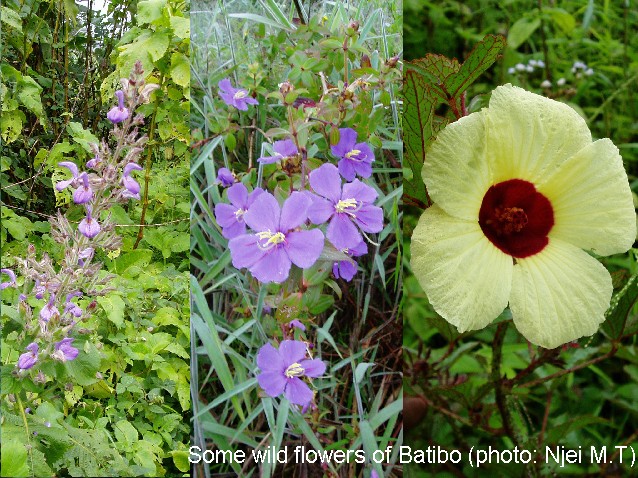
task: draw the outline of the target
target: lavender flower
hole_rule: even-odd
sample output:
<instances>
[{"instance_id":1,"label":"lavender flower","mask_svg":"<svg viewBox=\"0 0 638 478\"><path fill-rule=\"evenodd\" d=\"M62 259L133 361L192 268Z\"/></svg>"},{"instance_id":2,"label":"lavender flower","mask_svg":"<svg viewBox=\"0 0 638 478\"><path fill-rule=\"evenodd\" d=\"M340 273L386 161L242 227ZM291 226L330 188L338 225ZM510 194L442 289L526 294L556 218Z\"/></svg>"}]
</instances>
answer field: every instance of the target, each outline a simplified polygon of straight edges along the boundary
<instances>
[{"instance_id":1,"label":"lavender flower","mask_svg":"<svg viewBox=\"0 0 638 478\"><path fill-rule=\"evenodd\" d=\"M218 170L217 181L223 187L228 187L234 184L235 178L232 172L227 168L221 168Z\"/></svg>"},{"instance_id":2,"label":"lavender flower","mask_svg":"<svg viewBox=\"0 0 638 478\"><path fill-rule=\"evenodd\" d=\"M66 302L64 312L67 313L67 312L77 318L82 316L83 310L76 304L71 300L75 297L80 297L83 295L81 291L77 291L66 295Z\"/></svg>"},{"instance_id":3,"label":"lavender flower","mask_svg":"<svg viewBox=\"0 0 638 478\"><path fill-rule=\"evenodd\" d=\"M97 220L92 218L92 207L88 205L86 207L87 212L87 216L79 223L78 229L84 236L90 239L96 236L100 232L101 228Z\"/></svg>"},{"instance_id":4,"label":"lavender flower","mask_svg":"<svg viewBox=\"0 0 638 478\"><path fill-rule=\"evenodd\" d=\"M90 168L95 169L97 165L101 163L102 162L100 157L99 153L95 153L97 154L90 160L86 163L86 166Z\"/></svg>"},{"instance_id":5,"label":"lavender flower","mask_svg":"<svg viewBox=\"0 0 638 478\"><path fill-rule=\"evenodd\" d=\"M74 191L73 195L73 199L76 204L85 204L91 201L93 197L93 191L90 185L88 174L84 172L79 175L78 179L82 181L78 188Z\"/></svg>"},{"instance_id":6,"label":"lavender flower","mask_svg":"<svg viewBox=\"0 0 638 478\"><path fill-rule=\"evenodd\" d=\"M362 238L358 228L365 232L374 233L383 230L383 210L373 204L377 197L376 191L358 180L343 185L343 190L337 168L331 164L325 164L309 174L309 181L313 189L320 197L316 197L308 210L308 218L315 224L321 224L330 220L326 233L328 240L339 250L356 248L360 243Z\"/></svg>"},{"instance_id":7,"label":"lavender flower","mask_svg":"<svg viewBox=\"0 0 638 478\"><path fill-rule=\"evenodd\" d=\"M118 90L114 93L118 100L118 106L113 107L107 114L107 119L109 119L112 123L116 124L125 120L130 116L130 112L124 105L124 93L122 90Z\"/></svg>"},{"instance_id":8,"label":"lavender flower","mask_svg":"<svg viewBox=\"0 0 638 478\"><path fill-rule=\"evenodd\" d=\"M275 154L271 156L262 157L258 158L258 162L265 164L271 164L288 158L293 157L299 154L297 147L293 141L289 139L285 140L275 141L273 145L273 150Z\"/></svg>"},{"instance_id":9,"label":"lavender flower","mask_svg":"<svg viewBox=\"0 0 638 478\"><path fill-rule=\"evenodd\" d=\"M371 177L372 169L371 163L375 160L373 152L367 143L356 143L357 137L357 132L350 128L341 128L339 143L330 147L333 154L341 159L338 163L339 173L348 181L354 180L357 174L363 178Z\"/></svg>"},{"instance_id":10,"label":"lavender flower","mask_svg":"<svg viewBox=\"0 0 638 478\"><path fill-rule=\"evenodd\" d=\"M255 278L261 282L270 282L281 283L287 279L292 263L302 268L308 268L314 264L323 250L324 238L320 230L296 230L307 220L307 211L312 201L306 194L294 191L281 208L273 195L264 191L255 200L243 217L246 224L256 232L255 234L242 234L230 240L229 246L234 267L239 268L247 267Z\"/></svg>"},{"instance_id":11,"label":"lavender flower","mask_svg":"<svg viewBox=\"0 0 638 478\"><path fill-rule=\"evenodd\" d=\"M357 264L349 261L340 261L333 264L333 275L337 278L341 278L348 282L357 274ZM346 249L342 251L352 257L358 257L367 254L368 250L366 243L362 240L358 245L351 249Z\"/></svg>"},{"instance_id":12,"label":"lavender flower","mask_svg":"<svg viewBox=\"0 0 638 478\"><path fill-rule=\"evenodd\" d=\"M60 181L56 183L55 188L57 191L61 191L70 185L77 186L79 173L76 163L66 161L58 163L58 166L66 168L70 170L72 174L72 178L67 180Z\"/></svg>"},{"instance_id":13,"label":"lavender flower","mask_svg":"<svg viewBox=\"0 0 638 478\"><path fill-rule=\"evenodd\" d=\"M304 342L292 340L285 340L281 342L278 350L268 343L259 350L257 357L257 364L262 371L257 378L259 384L270 397L277 397L283 393L291 403L305 407L313 400L313 393L305 382L300 379L304 376L315 378L323 375L327 367L321 359L306 359L307 348Z\"/></svg>"},{"instance_id":14,"label":"lavender flower","mask_svg":"<svg viewBox=\"0 0 638 478\"><path fill-rule=\"evenodd\" d=\"M53 317L56 315L59 315L59 311L55 305L54 306L55 300L55 294L51 294L48 302L41 310L39 314L40 320L46 323Z\"/></svg>"},{"instance_id":15,"label":"lavender flower","mask_svg":"<svg viewBox=\"0 0 638 478\"><path fill-rule=\"evenodd\" d=\"M222 228L222 234L226 239L230 239L246 233L246 226L243 217L257 197L264 191L258 187L249 194L245 185L239 182L228 188L227 192L228 198L231 204L220 203L215 206L215 217L217 222Z\"/></svg>"},{"instance_id":16,"label":"lavender flower","mask_svg":"<svg viewBox=\"0 0 638 478\"><path fill-rule=\"evenodd\" d=\"M78 349L70 345L74 339L68 337L63 339L59 342L55 344L55 351L51 355L52 358L59 360L63 362L74 360L78 355L79 353Z\"/></svg>"},{"instance_id":17,"label":"lavender flower","mask_svg":"<svg viewBox=\"0 0 638 478\"><path fill-rule=\"evenodd\" d=\"M140 186L138 182L130 176L131 172L134 170L144 170L139 164L132 162L125 165L123 173L123 177L121 181L125 188L124 196L140 200Z\"/></svg>"},{"instance_id":18,"label":"lavender flower","mask_svg":"<svg viewBox=\"0 0 638 478\"><path fill-rule=\"evenodd\" d=\"M254 105L259 105L258 101L248 95L247 90L239 88L233 88L230 80L226 78L217 83L220 90L219 94L223 101L229 106L233 106L239 110L246 111L248 108L247 104Z\"/></svg>"},{"instance_id":19,"label":"lavender flower","mask_svg":"<svg viewBox=\"0 0 638 478\"><path fill-rule=\"evenodd\" d=\"M15 274L12 270L2 268L4 269L0 269L0 272L9 276L10 280L8 282L4 282L0 283L0 290L2 290L8 287L12 286L16 284L16 278Z\"/></svg>"},{"instance_id":20,"label":"lavender flower","mask_svg":"<svg viewBox=\"0 0 638 478\"><path fill-rule=\"evenodd\" d=\"M306 328L300 320L296 319L294 319L288 323L288 325L292 330L292 328L296 328L304 332L306 331Z\"/></svg>"},{"instance_id":21,"label":"lavender flower","mask_svg":"<svg viewBox=\"0 0 638 478\"><path fill-rule=\"evenodd\" d=\"M21 354L18 360L17 364L20 369L25 370L32 368L36 363L38 359L38 355L39 347L36 342L32 342L25 348L28 352Z\"/></svg>"}]
</instances>

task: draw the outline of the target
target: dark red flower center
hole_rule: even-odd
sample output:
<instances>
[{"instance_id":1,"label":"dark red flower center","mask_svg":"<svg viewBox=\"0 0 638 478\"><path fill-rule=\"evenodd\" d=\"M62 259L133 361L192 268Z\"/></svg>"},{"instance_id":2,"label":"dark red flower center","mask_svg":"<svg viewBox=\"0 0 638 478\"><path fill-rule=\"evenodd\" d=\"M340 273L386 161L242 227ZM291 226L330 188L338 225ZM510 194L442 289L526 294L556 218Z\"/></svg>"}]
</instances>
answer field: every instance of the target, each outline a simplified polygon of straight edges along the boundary
<instances>
[{"instance_id":1,"label":"dark red flower center","mask_svg":"<svg viewBox=\"0 0 638 478\"><path fill-rule=\"evenodd\" d=\"M548 243L548 235L554 224L553 208L549 200L542 194L538 192L533 184L527 181L518 179L513 179L491 186L484 196L479 215L479 225L488 239L497 247L504 252L516 258L523 258L531 256L543 250Z\"/></svg>"}]
</instances>

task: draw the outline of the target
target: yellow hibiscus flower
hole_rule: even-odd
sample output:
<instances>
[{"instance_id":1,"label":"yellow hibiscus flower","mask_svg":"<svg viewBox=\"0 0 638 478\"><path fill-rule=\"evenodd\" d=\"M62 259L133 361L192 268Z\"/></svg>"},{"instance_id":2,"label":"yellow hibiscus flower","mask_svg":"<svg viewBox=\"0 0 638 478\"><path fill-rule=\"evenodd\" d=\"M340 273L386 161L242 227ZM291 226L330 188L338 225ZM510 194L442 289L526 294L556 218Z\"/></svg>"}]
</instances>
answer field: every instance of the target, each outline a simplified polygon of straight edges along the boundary
<instances>
[{"instance_id":1,"label":"yellow hibiscus flower","mask_svg":"<svg viewBox=\"0 0 638 478\"><path fill-rule=\"evenodd\" d=\"M612 280L606 268L584 250L603 256L628 251L636 236L636 222L632 196L619 151L609 139L593 140L584 120L569 106L508 84L495 89L488 106L447 126L430 147L423 167L423 177L434 204L423 213L412 237L412 268L434 309L461 332L487 327L509 304L515 326L533 344L551 348L595 333L602 322L612 294Z\"/></svg>"}]
</instances>

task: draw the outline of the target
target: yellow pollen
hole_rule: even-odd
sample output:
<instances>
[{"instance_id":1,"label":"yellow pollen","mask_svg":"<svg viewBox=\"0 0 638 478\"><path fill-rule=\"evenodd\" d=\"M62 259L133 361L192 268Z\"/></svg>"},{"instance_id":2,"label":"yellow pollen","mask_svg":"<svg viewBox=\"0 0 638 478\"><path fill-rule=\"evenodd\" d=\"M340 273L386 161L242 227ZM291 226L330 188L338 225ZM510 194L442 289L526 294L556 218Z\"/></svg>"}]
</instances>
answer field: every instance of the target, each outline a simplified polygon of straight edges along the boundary
<instances>
[{"instance_id":1,"label":"yellow pollen","mask_svg":"<svg viewBox=\"0 0 638 478\"><path fill-rule=\"evenodd\" d=\"M346 152L345 158L350 159L354 156L356 156L360 154L361 152L360 150L354 149L347 153Z\"/></svg>"},{"instance_id":2,"label":"yellow pollen","mask_svg":"<svg viewBox=\"0 0 638 478\"><path fill-rule=\"evenodd\" d=\"M239 99L243 98L247 96L247 92L245 91L240 91L242 90L238 91L234 94L234 99Z\"/></svg>"},{"instance_id":3,"label":"yellow pollen","mask_svg":"<svg viewBox=\"0 0 638 478\"><path fill-rule=\"evenodd\" d=\"M245 209L239 208L235 213L236 219L239 221L243 216L246 211Z\"/></svg>"},{"instance_id":4,"label":"yellow pollen","mask_svg":"<svg viewBox=\"0 0 638 478\"><path fill-rule=\"evenodd\" d=\"M303 375L305 371L303 367L298 363L293 363L286 369L285 373L286 377L290 378Z\"/></svg>"},{"instance_id":5,"label":"yellow pollen","mask_svg":"<svg viewBox=\"0 0 638 478\"><path fill-rule=\"evenodd\" d=\"M341 200L335 205L335 211L338 213L342 213L347 212L346 209L354 209L357 207L357 203L356 199L352 198Z\"/></svg>"},{"instance_id":6,"label":"yellow pollen","mask_svg":"<svg viewBox=\"0 0 638 478\"><path fill-rule=\"evenodd\" d=\"M274 233L274 234L270 231L264 231L256 233L260 240L267 239L266 243L262 246L267 246L271 244L276 245L285 242L285 235L281 232Z\"/></svg>"}]
</instances>

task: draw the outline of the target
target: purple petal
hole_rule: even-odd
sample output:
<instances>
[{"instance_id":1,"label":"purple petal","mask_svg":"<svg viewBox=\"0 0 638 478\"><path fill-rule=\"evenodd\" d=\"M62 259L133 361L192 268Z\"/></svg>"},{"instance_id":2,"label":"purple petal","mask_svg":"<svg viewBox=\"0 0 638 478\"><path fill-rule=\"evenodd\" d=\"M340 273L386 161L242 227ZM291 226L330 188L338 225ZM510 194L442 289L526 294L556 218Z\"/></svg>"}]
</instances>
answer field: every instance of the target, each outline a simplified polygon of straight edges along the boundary
<instances>
[{"instance_id":1,"label":"purple petal","mask_svg":"<svg viewBox=\"0 0 638 478\"><path fill-rule=\"evenodd\" d=\"M351 281L358 271L356 263L351 263L347 261L339 261L333 265L333 273L336 278L341 278L348 282Z\"/></svg>"},{"instance_id":2,"label":"purple petal","mask_svg":"<svg viewBox=\"0 0 638 478\"><path fill-rule=\"evenodd\" d=\"M257 366L263 371L278 371L282 376L286 368L278 350L274 346L268 343L261 347L257 355Z\"/></svg>"},{"instance_id":3,"label":"purple petal","mask_svg":"<svg viewBox=\"0 0 638 478\"><path fill-rule=\"evenodd\" d=\"M64 167L70 170L74 178L76 178L79 174L79 172L76 164L72 162L65 161L63 162L58 163L58 166Z\"/></svg>"},{"instance_id":4,"label":"purple petal","mask_svg":"<svg viewBox=\"0 0 638 478\"><path fill-rule=\"evenodd\" d=\"M135 195L139 194L140 190L140 186L138 182L136 180L129 176L124 176L122 179L122 183L125 188L133 195Z\"/></svg>"},{"instance_id":5,"label":"purple petal","mask_svg":"<svg viewBox=\"0 0 638 478\"><path fill-rule=\"evenodd\" d=\"M356 172L360 177L365 178L369 178L372 174L372 167L370 163L366 162L355 162L354 161L353 166Z\"/></svg>"},{"instance_id":6,"label":"purple petal","mask_svg":"<svg viewBox=\"0 0 638 478\"><path fill-rule=\"evenodd\" d=\"M218 82L218 88L222 91L229 94L233 95L236 91L232 86L231 82L228 78L224 78Z\"/></svg>"},{"instance_id":7,"label":"purple petal","mask_svg":"<svg viewBox=\"0 0 638 478\"><path fill-rule=\"evenodd\" d=\"M348 254L354 257L362 256L363 255L367 254L368 250L367 243L366 245L365 241L361 241L358 245L353 248L349 248Z\"/></svg>"},{"instance_id":8,"label":"purple petal","mask_svg":"<svg viewBox=\"0 0 638 478\"><path fill-rule=\"evenodd\" d=\"M37 343L33 342L26 347L26 349L34 354L37 354L39 350L39 347Z\"/></svg>"},{"instance_id":9,"label":"purple petal","mask_svg":"<svg viewBox=\"0 0 638 478\"><path fill-rule=\"evenodd\" d=\"M227 189L227 194L229 202L238 208L246 209L248 202L248 192L246 186L242 183L237 183Z\"/></svg>"},{"instance_id":10,"label":"purple petal","mask_svg":"<svg viewBox=\"0 0 638 478\"><path fill-rule=\"evenodd\" d=\"M279 154L284 157L294 156L298 154L298 150L293 140L289 139L286 140L274 141L273 148L274 152Z\"/></svg>"},{"instance_id":11,"label":"purple petal","mask_svg":"<svg viewBox=\"0 0 638 478\"><path fill-rule=\"evenodd\" d=\"M357 139L357 132L350 128L339 128L340 136L339 142L331 147L332 153L336 156L342 158L349 152L353 149Z\"/></svg>"},{"instance_id":12,"label":"purple petal","mask_svg":"<svg viewBox=\"0 0 638 478\"><path fill-rule=\"evenodd\" d=\"M291 195L283 204L279 226L279 231L286 232L299 226L305 222L307 218L307 211L312 201L306 194L296 191L291 194Z\"/></svg>"},{"instance_id":13,"label":"purple petal","mask_svg":"<svg viewBox=\"0 0 638 478\"><path fill-rule=\"evenodd\" d=\"M130 162L124 167L123 171L123 175L125 176L129 176L132 171L135 170L143 170L143 168L138 164L134 162Z\"/></svg>"},{"instance_id":14,"label":"purple petal","mask_svg":"<svg viewBox=\"0 0 638 478\"><path fill-rule=\"evenodd\" d=\"M85 204L91 201L93 196L93 192L90 187L80 186L74 191L73 196L73 201L77 204Z\"/></svg>"},{"instance_id":15,"label":"purple petal","mask_svg":"<svg viewBox=\"0 0 638 478\"><path fill-rule=\"evenodd\" d=\"M305 358L307 350L305 342L294 340L285 340L280 343L279 353L283 360L283 363L286 368L292 364L301 362Z\"/></svg>"},{"instance_id":16,"label":"purple petal","mask_svg":"<svg viewBox=\"0 0 638 478\"><path fill-rule=\"evenodd\" d=\"M56 183L55 188L57 191L61 191L63 190L75 181L75 178L70 178L72 179L60 181Z\"/></svg>"},{"instance_id":17,"label":"purple petal","mask_svg":"<svg viewBox=\"0 0 638 478\"><path fill-rule=\"evenodd\" d=\"M282 160L283 156L276 154L278 155L271 156L259 157L257 161L262 164L273 164L278 162Z\"/></svg>"},{"instance_id":18,"label":"purple petal","mask_svg":"<svg viewBox=\"0 0 638 478\"><path fill-rule=\"evenodd\" d=\"M90 239L96 236L100 232L101 228L97 220L89 217L85 217L79 224L78 229L84 236Z\"/></svg>"},{"instance_id":19,"label":"purple petal","mask_svg":"<svg viewBox=\"0 0 638 478\"><path fill-rule=\"evenodd\" d=\"M276 372L272 371L263 372L257 376L258 383L267 394L272 397L276 397L282 394L287 384L286 377L282 371Z\"/></svg>"},{"instance_id":20,"label":"purple petal","mask_svg":"<svg viewBox=\"0 0 638 478\"><path fill-rule=\"evenodd\" d=\"M383 210L379 207L371 205L364 205L354 212L356 221L362 231L372 233L380 232L383 228Z\"/></svg>"},{"instance_id":21,"label":"purple petal","mask_svg":"<svg viewBox=\"0 0 638 478\"><path fill-rule=\"evenodd\" d=\"M113 123L116 124L125 120L129 117L130 114L128 108L119 108L118 106L114 106L107 114L107 119Z\"/></svg>"},{"instance_id":22,"label":"purple petal","mask_svg":"<svg viewBox=\"0 0 638 478\"><path fill-rule=\"evenodd\" d=\"M223 228L228 227L234 224L238 223L236 213L239 208L230 204L222 203L218 203L215 207L214 211L215 215L216 222Z\"/></svg>"},{"instance_id":23,"label":"purple petal","mask_svg":"<svg viewBox=\"0 0 638 478\"><path fill-rule=\"evenodd\" d=\"M264 192L264 190L260 188L256 188L249 194L247 202L247 206L250 207L258 196Z\"/></svg>"},{"instance_id":24,"label":"purple petal","mask_svg":"<svg viewBox=\"0 0 638 478\"><path fill-rule=\"evenodd\" d=\"M357 179L355 179L352 183L348 183L343 186L343 192L341 197L342 199L353 198L362 203L371 204L375 201L378 196L378 194L374 188L365 184Z\"/></svg>"},{"instance_id":25,"label":"purple petal","mask_svg":"<svg viewBox=\"0 0 638 478\"><path fill-rule=\"evenodd\" d=\"M266 191L258 196L248 210L244 215L244 220L249 227L258 232L267 231L276 232L279 228L279 222L281 210L277 201L273 195Z\"/></svg>"},{"instance_id":26,"label":"purple petal","mask_svg":"<svg viewBox=\"0 0 638 478\"><path fill-rule=\"evenodd\" d=\"M308 385L298 378L294 377L289 379L285 389L285 396L291 403L302 406L307 405L313 398L313 394Z\"/></svg>"},{"instance_id":27,"label":"purple petal","mask_svg":"<svg viewBox=\"0 0 638 478\"><path fill-rule=\"evenodd\" d=\"M225 168L221 168L218 170L217 181L224 187L228 187L232 185L235 181L235 177L229 169Z\"/></svg>"},{"instance_id":28,"label":"purple petal","mask_svg":"<svg viewBox=\"0 0 638 478\"><path fill-rule=\"evenodd\" d=\"M339 172L334 165L327 163L309 173L309 181L311 186L316 193L328 199L334 203L338 202L341 197L341 179L339 176Z\"/></svg>"},{"instance_id":29,"label":"purple petal","mask_svg":"<svg viewBox=\"0 0 638 478\"><path fill-rule=\"evenodd\" d=\"M245 234L233 238L229 241L228 246L230 250L233 266L238 269L253 266L257 261L263 257L264 253L258 245L258 239L256 235L250 234Z\"/></svg>"},{"instance_id":30,"label":"purple petal","mask_svg":"<svg viewBox=\"0 0 638 478\"><path fill-rule=\"evenodd\" d=\"M301 268L309 268L317 261L323 249L324 243L324 237L322 232L318 228L313 230L293 232L289 233L286 237L286 248L288 256L294 264Z\"/></svg>"},{"instance_id":31,"label":"purple petal","mask_svg":"<svg viewBox=\"0 0 638 478\"><path fill-rule=\"evenodd\" d=\"M373 151L367 143L359 143L355 144L353 149L360 151L360 153L356 156L359 161L369 163L373 162L375 159Z\"/></svg>"},{"instance_id":32,"label":"purple petal","mask_svg":"<svg viewBox=\"0 0 638 478\"><path fill-rule=\"evenodd\" d=\"M294 319L288 323L288 326L291 328L297 328L305 332L306 330L306 328L300 320L296 319Z\"/></svg>"},{"instance_id":33,"label":"purple petal","mask_svg":"<svg viewBox=\"0 0 638 478\"><path fill-rule=\"evenodd\" d=\"M291 262L283 247L275 247L265 254L254 264L249 269L253 276L259 281L265 283L271 282L280 283L284 282L288 277L291 265Z\"/></svg>"},{"instance_id":34,"label":"purple petal","mask_svg":"<svg viewBox=\"0 0 638 478\"><path fill-rule=\"evenodd\" d=\"M357 228L346 214L335 214L329 224L326 235L330 242L339 250L354 248L356 246L362 241L362 237Z\"/></svg>"},{"instance_id":35,"label":"purple petal","mask_svg":"<svg viewBox=\"0 0 638 478\"><path fill-rule=\"evenodd\" d=\"M356 173L354 163L352 160L344 158L338 162L338 170L342 177L348 181L351 181L355 179Z\"/></svg>"},{"instance_id":36,"label":"purple petal","mask_svg":"<svg viewBox=\"0 0 638 478\"><path fill-rule=\"evenodd\" d=\"M17 366L21 369L26 370L32 368L36 363L38 358L37 354L33 354L29 352L21 354L18 360Z\"/></svg>"},{"instance_id":37,"label":"purple petal","mask_svg":"<svg viewBox=\"0 0 638 478\"><path fill-rule=\"evenodd\" d=\"M324 374L326 369L326 363L319 359L315 359L311 360L307 359L300 362L301 367L304 369L304 374L309 377L315 378L320 376Z\"/></svg>"},{"instance_id":38,"label":"purple petal","mask_svg":"<svg viewBox=\"0 0 638 478\"><path fill-rule=\"evenodd\" d=\"M308 217L313 224L322 224L326 222L335 212L335 204L328 200L318 196L314 196L313 201L311 205L308 209Z\"/></svg>"}]
</instances>

